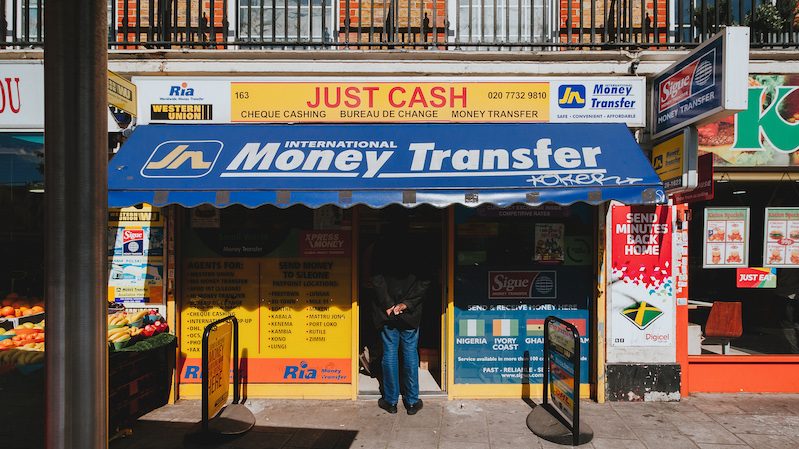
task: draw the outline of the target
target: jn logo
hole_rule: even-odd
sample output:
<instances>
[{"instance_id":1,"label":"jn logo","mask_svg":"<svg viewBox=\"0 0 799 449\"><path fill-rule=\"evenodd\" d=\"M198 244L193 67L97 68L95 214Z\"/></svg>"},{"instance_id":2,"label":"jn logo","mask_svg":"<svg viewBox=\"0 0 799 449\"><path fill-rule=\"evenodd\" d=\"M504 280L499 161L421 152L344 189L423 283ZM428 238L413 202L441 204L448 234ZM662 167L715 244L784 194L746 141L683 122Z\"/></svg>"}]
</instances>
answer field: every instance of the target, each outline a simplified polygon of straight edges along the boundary
<instances>
[{"instance_id":1,"label":"jn logo","mask_svg":"<svg viewBox=\"0 0 799 449\"><path fill-rule=\"evenodd\" d=\"M657 170L659 170L663 168L663 155L659 155L654 158L653 164L653 168Z\"/></svg>"},{"instance_id":2,"label":"jn logo","mask_svg":"<svg viewBox=\"0 0 799 449\"><path fill-rule=\"evenodd\" d=\"M213 140L207 141L170 141L161 143L153 152L141 171L142 176L153 178L192 178L205 176L210 172L223 147L222 142Z\"/></svg>"},{"instance_id":3,"label":"jn logo","mask_svg":"<svg viewBox=\"0 0 799 449\"><path fill-rule=\"evenodd\" d=\"M560 85L558 91L558 104L563 108L584 108L586 101L586 93L584 85Z\"/></svg>"}]
</instances>

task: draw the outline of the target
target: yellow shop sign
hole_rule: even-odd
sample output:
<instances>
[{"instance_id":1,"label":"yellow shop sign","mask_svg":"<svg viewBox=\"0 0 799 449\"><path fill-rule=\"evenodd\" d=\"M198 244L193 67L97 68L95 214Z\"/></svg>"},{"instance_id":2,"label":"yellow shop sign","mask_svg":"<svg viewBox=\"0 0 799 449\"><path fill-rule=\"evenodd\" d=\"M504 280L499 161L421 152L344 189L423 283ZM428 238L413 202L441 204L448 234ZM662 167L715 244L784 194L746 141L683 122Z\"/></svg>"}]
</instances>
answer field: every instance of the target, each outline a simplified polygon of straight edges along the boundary
<instances>
[{"instance_id":1,"label":"yellow shop sign","mask_svg":"<svg viewBox=\"0 0 799 449\"><path fill-rule=\"evenodd\" d=\"M427 81L409 82L380 81L336 82L317 81L299 82L264 81L231 82L231 122L405 122L409 123L418 122L548 122L550 118L549 83L544 81L524 82L503 82L473 81L465 82Z\"/></svg>"}]
</instances>

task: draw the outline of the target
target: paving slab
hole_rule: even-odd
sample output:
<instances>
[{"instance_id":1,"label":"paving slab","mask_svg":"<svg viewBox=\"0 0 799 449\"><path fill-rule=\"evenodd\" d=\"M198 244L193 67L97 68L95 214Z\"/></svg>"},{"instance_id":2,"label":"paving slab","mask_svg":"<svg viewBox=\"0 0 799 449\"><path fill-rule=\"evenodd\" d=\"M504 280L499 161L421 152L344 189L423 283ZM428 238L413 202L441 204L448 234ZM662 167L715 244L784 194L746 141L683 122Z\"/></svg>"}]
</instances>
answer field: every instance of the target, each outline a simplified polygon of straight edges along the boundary
<instances>
[{"instance_id":1,"label":"paving slab","mask_svg":"<svg viewBox=\"0 0 799 449\"><path fill-rule=\"evenodd\" d=\"M677 424L677 428L680 433L687 436L696 443L733 444L745 444L741 440L723 426L715 422L698 422L682 422Z\"/></svg>"},{"instance_id":2,"label":"paving slab","mask_svg":"<svg viewBox=\"0 0 799 449\"><path fill-rule=\"evenodd\" d=\"M542 449L567 448L537 438L526 426L526 417L535 405L524 399L464 400L447 401L443 398L429 398L420 414L409 416L401 406L398 414L392 415L378 408L375 399L351 401L291 400L248 400L247 404L256 415L256 427L249 434L233 440L200 446L186 442L184 435L198 429L200 401L181 401L149 413L135 423L133 436L112 442L109 449L456 449ZM694 395L678 403L597 403L585 401L581 405L581 417L595 432L595 440L579 447L590 449L690 449L799 448L799 395L768 395L734 394L730 395Z\"/></svg>"}]
</instances>

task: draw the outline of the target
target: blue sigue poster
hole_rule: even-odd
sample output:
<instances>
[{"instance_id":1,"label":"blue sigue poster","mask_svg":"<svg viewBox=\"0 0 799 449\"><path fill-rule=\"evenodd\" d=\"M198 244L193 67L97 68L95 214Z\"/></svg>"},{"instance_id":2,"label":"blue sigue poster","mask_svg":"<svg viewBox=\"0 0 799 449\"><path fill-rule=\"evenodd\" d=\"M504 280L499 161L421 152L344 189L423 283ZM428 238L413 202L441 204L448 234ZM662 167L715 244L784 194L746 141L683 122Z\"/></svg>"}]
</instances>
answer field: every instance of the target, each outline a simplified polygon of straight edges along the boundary
<instances>
[{"instance_id":1,"label":"blue sigue poster","mask_svg":"<svg viewBox=\"0 0 799 449\"><path fill-rule=\"evenodd\" d=\"M543 327L546 316L555 315L573 324L580 330L581 356L581 383L588 383L588 339L587 334L588 310L530 310L529 306L519 305L517 310L469 310L455 309L455 382L462 384L502 384L543 383Z\"/></svg>"}]
</instances>

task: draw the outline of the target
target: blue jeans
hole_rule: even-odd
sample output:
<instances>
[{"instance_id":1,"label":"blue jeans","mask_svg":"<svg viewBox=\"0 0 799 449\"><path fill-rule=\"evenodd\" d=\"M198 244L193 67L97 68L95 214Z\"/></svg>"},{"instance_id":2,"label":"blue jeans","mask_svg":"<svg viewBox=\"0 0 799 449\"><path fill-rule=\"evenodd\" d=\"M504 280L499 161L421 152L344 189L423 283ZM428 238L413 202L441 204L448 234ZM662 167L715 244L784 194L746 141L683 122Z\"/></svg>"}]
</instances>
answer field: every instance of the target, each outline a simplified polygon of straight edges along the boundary
<instances>
[{"instance_id":1,"label":"blue jeans","mask_svg":"<svg viewBox=\"0 0 799 449\"><path fill-rule=\"evenodd\" d=\"M403 400L406 405L412 405L419 401L419 391L418 374L419 358L417 349L419 334L419 329L398 329L389 325L383 325L380 334L383 345L382 365L383 377L383 399L391 404L397 404L400 392L400 373L401 375ZM402 352L402 369L399 373L399 352L400 348Z\"/></svg>"}]
</instances>

